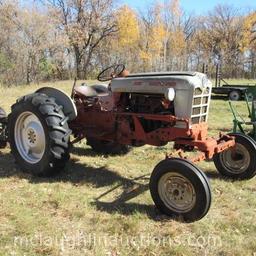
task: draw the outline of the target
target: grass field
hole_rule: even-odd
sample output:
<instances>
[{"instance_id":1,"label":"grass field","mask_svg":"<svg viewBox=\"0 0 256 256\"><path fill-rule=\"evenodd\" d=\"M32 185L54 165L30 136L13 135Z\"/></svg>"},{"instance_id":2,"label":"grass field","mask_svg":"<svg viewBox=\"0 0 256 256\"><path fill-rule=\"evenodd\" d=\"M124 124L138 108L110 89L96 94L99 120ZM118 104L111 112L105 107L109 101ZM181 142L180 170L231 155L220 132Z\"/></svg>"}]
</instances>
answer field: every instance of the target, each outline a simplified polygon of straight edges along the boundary
<instances>
[{"instance_id":1,"label":"grass field","mask_svg":"<svg viewBox=\"0 0 256 256\"><path fill-rule=\"evenodd\" d=\"M187 224L168 219L155 209L148 190L148 180L151 172L156 164L164 158L166 152L171 149L171 145L158 148L147 146L135 148L126 156L112 156L108 157L94 154L84 141L72 149L71 159L63 172L55 178L36 178L21 172L15 164L8 148L1 151L0 158L0 255L131 255L247 255L256 256L256 224L255 220L256 212L256 180L233 182L222 178L217 172L212 162L203 162L198 165L206 172L210 179L213 193L213 199L212 206L207 216L198 222ZM211 135L218 135L219 131L229 132L232 127L232 117L229 110L227 101L220 99L213 99L211 105L209 119L209 131ZM27 87L1 88L1 104L9 113L10 107L19 96L35 91L37 86L25 86ZM56 82L54 86L69 92L73 82ZM244 102L237 102L238 111L245 112Z\"/></svg>"}]
</instances>

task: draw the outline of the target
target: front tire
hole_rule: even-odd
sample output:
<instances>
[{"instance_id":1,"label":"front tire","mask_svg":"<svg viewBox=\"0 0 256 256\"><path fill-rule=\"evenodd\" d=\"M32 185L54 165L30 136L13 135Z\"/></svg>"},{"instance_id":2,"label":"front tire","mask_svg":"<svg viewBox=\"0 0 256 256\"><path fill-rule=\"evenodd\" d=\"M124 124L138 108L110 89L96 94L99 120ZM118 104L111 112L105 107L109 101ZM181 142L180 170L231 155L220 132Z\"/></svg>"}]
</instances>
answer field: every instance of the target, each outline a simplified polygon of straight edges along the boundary
<instances>
[{"instance_id":1,"label":"front tire","mask_svg":"<svg viewBox=\"0 0 256 256\"><path fill-rule=\"evenodd\" d=\"M183 159L178 159L175 158L171 159L167 159L162 161L156 166L151 175L149 187L152 198L157 208L163 213L172 217L180 217L187 222L192 222L203 218L209 210L211 203L211 189L207 177L195 166L190 162Z\"/></svg>"},{"instance_id":2,"label":"front tire","mask_svg":"<svg viewBox=\"0 0 256 256\"><path fill-rule=\"evenodd\" d=\"M236 141L235 147L224 151L218 154L215 154L213 158L215 166L220 173L224 176L229 178L241 180L245 179L249 179L253 178L256 174L256 156L255 158L256 150L256 145L254 141L248 136L243 134L235 133L237 134L229 134L230 136L234 136Z\"/></svg>"},{"instance_id":3,"label":"front tire","mask_svg":"<svg viewBox=\"0 0 256 256\"><path fill-rule=\"evenodd\" d=\"M69 139L71 132L67 124L68 119L64 114L62 110L62 106L57 105L54 98L51 98L44 94L38 93L34 93L21 98L12 106L12 110L8 118L8 127L9 141L12 153L19 167L23 170L37 176L49 176L55 174L64 168L66 162L69 158Z\"/></svg>"}]
</instances>

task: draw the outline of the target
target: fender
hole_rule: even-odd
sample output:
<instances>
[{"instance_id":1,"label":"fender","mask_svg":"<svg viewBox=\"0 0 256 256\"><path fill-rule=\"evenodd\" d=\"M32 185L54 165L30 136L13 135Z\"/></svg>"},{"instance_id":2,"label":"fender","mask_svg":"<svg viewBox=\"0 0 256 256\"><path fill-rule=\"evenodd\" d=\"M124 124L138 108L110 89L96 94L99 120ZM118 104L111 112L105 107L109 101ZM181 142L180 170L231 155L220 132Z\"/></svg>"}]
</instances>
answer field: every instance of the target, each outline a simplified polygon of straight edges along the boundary
<instances>
[{"instance_id":1,"label":"fender","mask_svg":"<svg viewBox=\"0 0 256 256\"><path fill-rule=\"evenodd\" d=\"M47 96L55 98L57 104L63 106L63 111L65 115L69 117L69 121L70 121L74 120L77 116L77 110L75 105L73 101L70 96L69 96L63 91L55 88L49 87L43 87L36 91L36 93L42 93L47 95Z\"/></svg>"}]
</instances>

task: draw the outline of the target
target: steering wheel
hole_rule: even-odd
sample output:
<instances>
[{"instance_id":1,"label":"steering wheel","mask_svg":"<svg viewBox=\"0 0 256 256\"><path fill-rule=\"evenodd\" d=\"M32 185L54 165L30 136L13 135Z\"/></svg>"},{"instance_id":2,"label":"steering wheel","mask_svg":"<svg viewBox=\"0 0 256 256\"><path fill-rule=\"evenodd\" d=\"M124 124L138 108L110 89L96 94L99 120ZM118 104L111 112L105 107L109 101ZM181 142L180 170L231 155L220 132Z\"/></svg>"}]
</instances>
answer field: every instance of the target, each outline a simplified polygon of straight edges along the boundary
<instances>
[{"instance_id":1,"label":"steering wheel","mask_svg":"<svg viewBox=\"0 0 256 256\"><path fill-rule=\"evenodd\" d=\"M99 81L103 82L108 81L115 77L117 77L125 70L125 66L122 64L116 64L118 65L114 65L107 68L100 72L100 73L97 78Z\"/></svg>"}]
</instances>

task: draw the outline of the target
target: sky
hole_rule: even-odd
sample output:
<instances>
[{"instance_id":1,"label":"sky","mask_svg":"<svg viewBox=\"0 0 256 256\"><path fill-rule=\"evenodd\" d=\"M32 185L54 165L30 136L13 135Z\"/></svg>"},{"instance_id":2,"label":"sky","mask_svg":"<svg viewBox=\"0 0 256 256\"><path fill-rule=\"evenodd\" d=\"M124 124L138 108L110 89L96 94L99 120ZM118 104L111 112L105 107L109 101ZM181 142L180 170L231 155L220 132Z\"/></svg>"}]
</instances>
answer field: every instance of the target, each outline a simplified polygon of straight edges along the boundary
<instances>
[{"instance_id":1,"label":"sky","mask_svg":"<svg viewBox=\"0 0 256 256\"><path fill-rule=\"evenodd\" d=\"M187 11L185 12L201 15L207 14L208 11L213 9L215 5L221 4L225 4L232 5L237 8L245 9L250 8L256 10L256 0L204 0L180 0L181 5L183 10ZM135 9L142 11L146 7L152 3L156 2L152 0L120 0L121 3L127 4Z\"/></svg>"}]
</instances>

